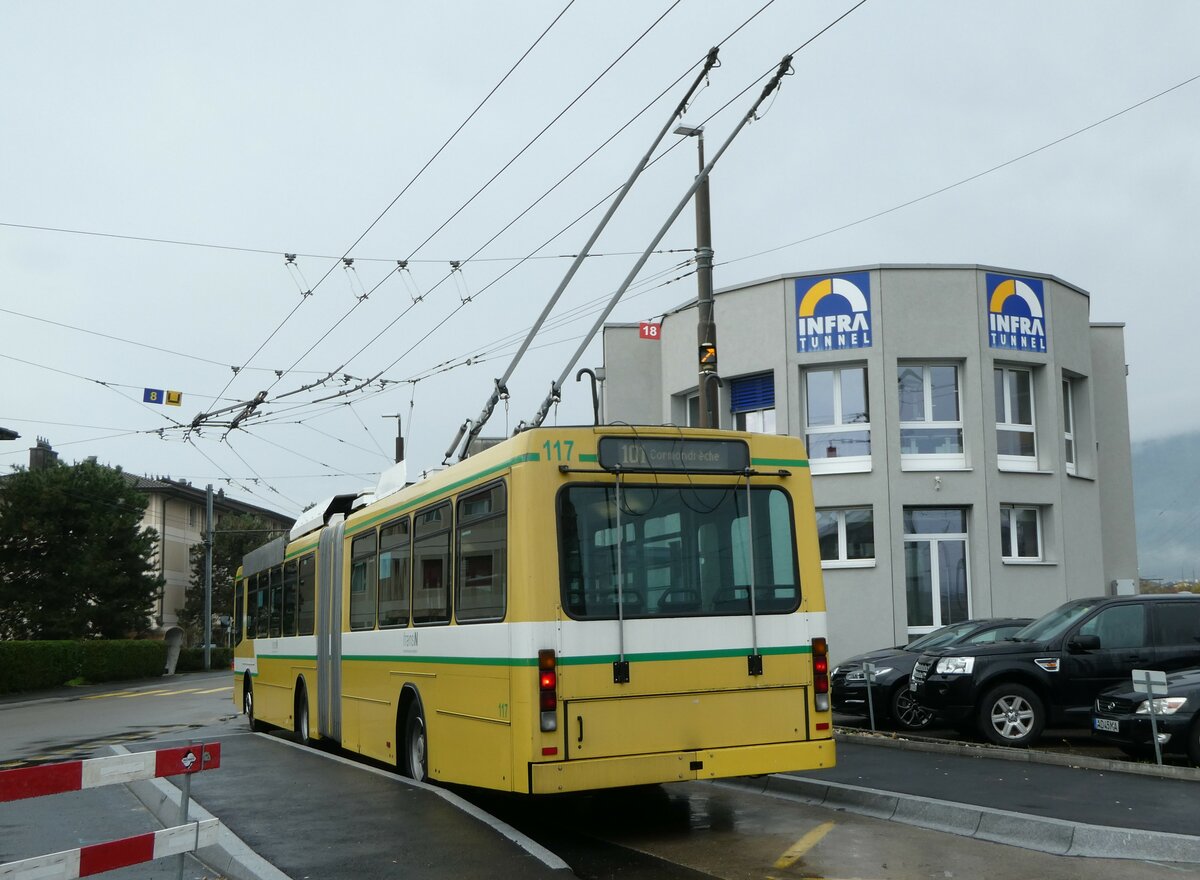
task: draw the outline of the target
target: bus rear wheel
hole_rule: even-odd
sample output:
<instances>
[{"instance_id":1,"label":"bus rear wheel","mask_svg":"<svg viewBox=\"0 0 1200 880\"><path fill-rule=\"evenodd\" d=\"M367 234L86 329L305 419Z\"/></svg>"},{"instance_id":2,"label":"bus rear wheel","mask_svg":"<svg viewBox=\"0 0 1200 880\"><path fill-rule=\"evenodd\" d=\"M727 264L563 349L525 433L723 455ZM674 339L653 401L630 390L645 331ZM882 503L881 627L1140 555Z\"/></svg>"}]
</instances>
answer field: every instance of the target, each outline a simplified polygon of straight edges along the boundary
<instances>
[{"instance_id":1,"label":"bus rear wheel","mask_svg":"<svg viewBox=\"0 0 1200 880\"><path fill-rule=\"evenodd\" d=\"M402 771L405 776L421 782L427 781L428 773L428 741L425 721L419 703L414 700L407 711L403 727L404 735L402 741Z\"/></svg>"},{"instance_id":2,"label":"bus rear wheel","mask_svg":"<svg viewBox=\"0 0 1200 880\"><path fill-rule=\"evenodd\" d=\"M312 745L313 741L311 737L309 712L306 691L302 685L297 692L295 714L295 733L300 743L304 745Z\"/></svg>"},{"instance_id":3,"label":"bus rear wheel","mask_svg":"<svg viewBox=\"0 0 1200 880\"><path fill-rule=\"evenodd\" d=\"M265 729L265 725L256 718L253 690L251 679L247 676L244 681L243 696L243 711L247 718L250 729L255 732L261 732Z\"/></svg>"}]
</instances>

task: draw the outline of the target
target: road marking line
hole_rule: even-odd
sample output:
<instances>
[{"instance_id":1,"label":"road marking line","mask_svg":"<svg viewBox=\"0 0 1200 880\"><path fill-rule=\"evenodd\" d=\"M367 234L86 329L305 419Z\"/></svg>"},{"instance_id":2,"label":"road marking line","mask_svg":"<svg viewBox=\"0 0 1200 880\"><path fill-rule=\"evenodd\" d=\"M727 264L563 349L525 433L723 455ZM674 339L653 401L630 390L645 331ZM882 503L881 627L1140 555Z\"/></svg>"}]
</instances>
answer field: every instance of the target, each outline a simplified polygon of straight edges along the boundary
<instances>
[{"instance_id":1,"label":"road marking line","mask_svg":"<svg viewBox=\"0 0 1200 880\"><path fill-rule=\"evenodd\" d=\"M825 837L833 828L836 823L826 822L808 832L778 859L774 864L775 868L784 869L788 868L798 860Z\"/></svg>"},{"instance_id":2,"label":"road marking line","mask_svg":"<svg viewBox=\"0 0 1200 880\"><path fill-rule=\"evenodd\" d=\"M206 690L202 690L197 692L199 694L208 694L226 691L233 691L233 685L227 685L229 686L220 687Z\"/></svg>"},{"instance_id":3,"label":"road marking line","mask_svg":"<svg viewBox=\"0 0 1200 880\"><path fill-rule=\"evenodd\" d=\"M81 699L90 700L131 695L135 692L125 691L120 691L110 692L85 696Z\"/></svg>"},{"instance_id":4,"label":"road marking line","mask_svg":"<svg viewBox=\"0 0 1200 880\"><path fill-rule=\"evenodd\" d=\"M148 690L150 691L133 692L116 695L121 698L140 697L144 696L169 694L171 691L163 690Z\"/></svg>"}]
</instances>

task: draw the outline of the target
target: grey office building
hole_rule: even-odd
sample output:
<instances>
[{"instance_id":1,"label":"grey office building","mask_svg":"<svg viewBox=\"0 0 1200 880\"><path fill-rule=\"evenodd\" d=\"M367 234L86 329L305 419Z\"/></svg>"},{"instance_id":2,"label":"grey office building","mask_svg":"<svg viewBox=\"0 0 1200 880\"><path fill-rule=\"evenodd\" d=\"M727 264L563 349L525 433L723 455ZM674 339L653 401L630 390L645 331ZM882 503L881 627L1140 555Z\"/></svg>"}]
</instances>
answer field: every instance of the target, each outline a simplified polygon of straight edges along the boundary
<instances>
[{"instance_id":1,"label":"grey office building","mask_svg":"<svg viewBox=\"0 0 1200 880\"><path fill-rule=\"evenodd\" d=\"M721 383L717 408L721 427L804 437L813 479L834 659L894 643L970 617L1037 616L1070 598L1136 590L1137 571L1123 325L1090 323L1088 292L1050 275L971 265L880 265L772 278L718 291L714 299ZM614 323L604 327L603 419L646 424L698 424L697 311L694 301L664 316L657 329Z\"/></svg>"}]
</instances>

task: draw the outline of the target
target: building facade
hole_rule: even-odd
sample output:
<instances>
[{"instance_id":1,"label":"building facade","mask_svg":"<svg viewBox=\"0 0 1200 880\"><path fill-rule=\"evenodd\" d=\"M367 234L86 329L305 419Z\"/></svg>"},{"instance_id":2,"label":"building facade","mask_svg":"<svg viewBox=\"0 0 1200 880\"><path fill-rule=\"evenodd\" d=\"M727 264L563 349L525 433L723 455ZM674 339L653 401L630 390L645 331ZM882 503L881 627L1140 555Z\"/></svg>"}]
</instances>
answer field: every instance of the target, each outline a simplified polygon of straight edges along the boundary
<instances>
[{"instance_id":1,"label":"building facade","mask_svg":"<svg viewBox=\"0 0 1200 880\"><path fill-rule=\"evenodd\" d=\"M173 632L182 635L178 616L185 603L185 594L191 578L191 549L205 540L207 499L207 489L165 477L148 477L122 472L121 476L147 497L148 503L140 524L142 529L154 529L158 537L152 562L154 573L162 577L165 583L153 609L152 634L158 637L169 637ZM219 528L223 517L237 514L256 515L265 521L270 528L286 532L296 520L271 510L226 497L220 488L213 495L214 530ZM60 460L47 439L39 437L35 446L29 449L29 470L37 470L55 465Z\"/></svg>"},{"instance_id":2,"label":"building facade","mask_svg":"<svg viewBox=\"0 0 1200 880\"><path fill-rule=\"evenodd\" d=\"M813 479L834 659L907 640L936 627L974 617L1038 615L1071 598L1135 590L1137 573L1123 324L1090 324L1088 293L1052 276L979 266L876 265L814 274L781 276L718 291L713 301L719 344L720 427L791 434L805 439ZM697 424L698 418L695 302L666 315L657 334L641 333L637 324L604 327L604 421Z\"/></svg>"},{"instance_id":3,"label":"building facade","mask_svg":"<svg viewBox=\"0 0 1200 880\"><path fill-rule=\"evenodd\" d=\"M157 478L123 474L137 489L148 497L148 504L141 523L142 529L153 528L158 535L157 551L153 563L157 572L165 581L154 610L154 632L161 635L179 627L179 614L185 603L186 592L191 580L191 550L196 545L202 545L205 539L207 497L205 488L162 477ZM213 493L213 528L218 531L223 517L237 514L254 515L264 520L270 528L285 532L293 525L294 519L270 510L228 498L221 489Z\"/></svg>"}]
</instances>

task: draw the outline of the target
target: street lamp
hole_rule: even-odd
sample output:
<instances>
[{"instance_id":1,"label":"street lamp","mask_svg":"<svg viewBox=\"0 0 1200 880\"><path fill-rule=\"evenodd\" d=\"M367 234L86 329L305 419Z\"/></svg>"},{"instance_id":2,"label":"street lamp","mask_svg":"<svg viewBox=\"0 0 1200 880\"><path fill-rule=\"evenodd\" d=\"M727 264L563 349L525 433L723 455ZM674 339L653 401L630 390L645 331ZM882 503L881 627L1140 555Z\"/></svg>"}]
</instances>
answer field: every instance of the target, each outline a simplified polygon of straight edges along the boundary
<instances>
[{"instance_id":1,"label":"street lamp","mask_svg":"<svg viewBox=\"0 0 1200 880\"><path fill-rule=\"evenodd\" d=\"M710 218L709 183L707 175L701 182L695 193L697 253L698 307L697 339L698 347L698 360L699 428L719 428L716 332L713 309L711 225ZM703 128L680 125L673 130L676 135L697 138L699 168L702 172L705 166Z\"/></svg>"}]
</instances>

